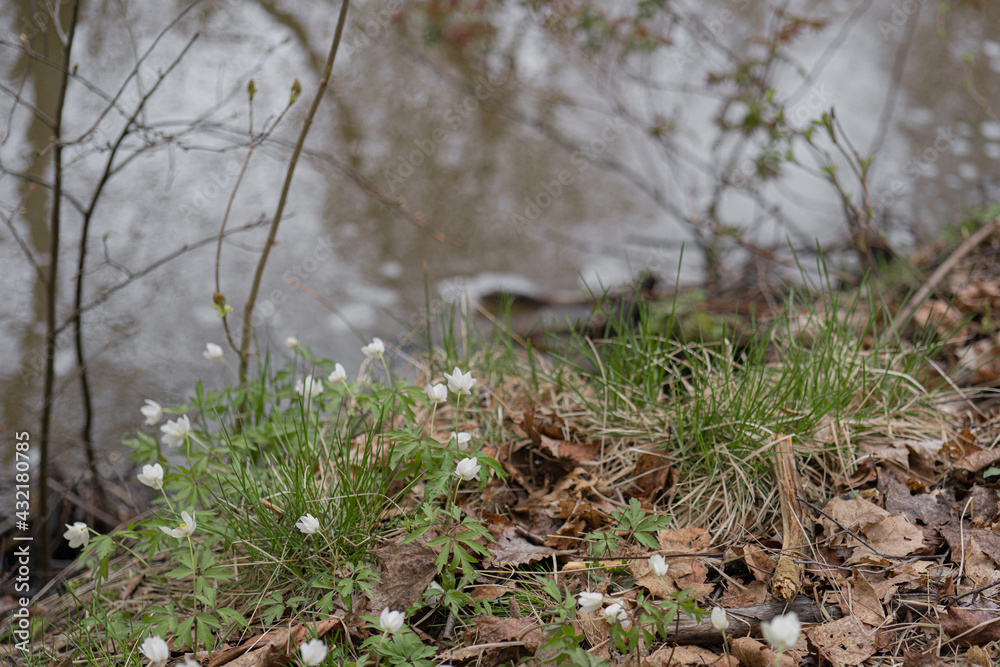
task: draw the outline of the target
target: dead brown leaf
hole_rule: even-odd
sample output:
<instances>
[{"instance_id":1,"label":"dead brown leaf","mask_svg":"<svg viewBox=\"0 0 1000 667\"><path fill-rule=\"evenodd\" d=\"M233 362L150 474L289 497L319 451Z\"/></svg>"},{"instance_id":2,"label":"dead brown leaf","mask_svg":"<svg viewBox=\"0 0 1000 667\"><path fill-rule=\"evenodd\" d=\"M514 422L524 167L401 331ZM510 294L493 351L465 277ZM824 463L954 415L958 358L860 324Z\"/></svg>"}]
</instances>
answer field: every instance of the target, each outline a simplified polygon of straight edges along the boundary
<instances>
[{"instance_id":1,"label":"dead brown leaf","mask_svg":"<svg viewBox=\"0 0 1000 667\"><path fill-rule=\"evenodd\" d=\"M642 667L738 667L739 662L735 657L722 655L705 648L697 646L665 646L657 650L641 661Z\"/></svg>"},{"instance_id":2,"label":"dead brown leaf","mask_svg":"<svg viewBox=\"0 0 1000 667\"><path fill-rule=\"evenodd\" d=\"M977 472L1000 461L1000 447L990 450L980 450L967 454L954 462L954 467L959 468L973 472Z\"/></svg>"},{"instance_id":3,"label":"dead brown leaf","mask_svg":"<svg viewBox=\"0 0 1000 667\"><path fill-rule=\"evenodd\" d=\"M745 667L795 667L797 661L789 651L783 653L777 666L775 665L777 654L765 645L758 641L749 637L740 637L731 642L731 652Z\"/></svg>"},{"instance_id":4,"label":"dead brown leaf","mask_svg":"<svg viewBox=\"0 0 1000 667\"><path fill-rule=\"evenodd\" d=\"M902 667L951 667L939 657L930 652L924 653L905 651Z\"/></svg>"},{"instance_id":5,"label":"dead brown leaf","mask_svg":"<svg viewBox=\"0 0 1000 667\"><path fill-rule=\"evenodd\" d=\"M637 488L639 498L653 499L667 492L677 483L677 472L669 465L667 457L658 453L644 452L637 459L632 479Z\"/></svg>"},{"instance_id":6,"label":"dead brown leaf","mask_svg":"<svg viewBox=\"0 0 1000 667\"><path fill-rule=\"evenodd\" d=\"M981 645L1000 640L1000 616L995 613L978 612L950 606L946 608L947 616L941 617L939 621L942 628L948 636L962 644L975 645Z\"/></svg>"},{"instance_id":7,"label":"dead brown leaf","mask_svg":"<svg viewBox=\"0 0 1000 667\"><path fill-rule=\"evenodd\" d=\"M545 641L545 637L535 620L529 617L519 618L504 618L482 615L474 620L478 630L476 644L487 644L507 642L522 642L529 652L535 653Z\"/></svg>"},{"instance_id":8,"label":"dead brown leaf","mask_svg":"<svg viewBox=\"0 0 1000 667\"><path fill-rule=\"evenodd\" d=\"M842 545L854 549L853 555L847 560L847 564L862 562L873 554L872 548L889 556L900 557L909 555L923 546L923 533L920 528L908 522L902 514L893 515L863 498L844 499L837 497L830 501L824 509L826 516L821 516L819 521L830 537L829 544L833 546ZM870 548L851 533L863 535Z\"/></svg>"},{"instance_id":9,"label":"dead brown leaf","mask_svg":"<svg viewBox=\"0 0 1000 667\"><path fill-rule=\"evenodd\" d=\"M1000 580L1000 570L996 569L1000 561L1000 536L986 530L968 527L960 528L950 526L940 529L951 550L952 562L963 563L965 573L975 586L984 586Z\"/></svg>"},{"instance_id":10,"label":"dead brown leaf","mask_svg":"<svg viewBox=\"0 0 1000 667\"><path fill-rule=\"evenodd\" d=\"M507 592L512 592L507 587L494 585L475 586L470 592L470 597L475 600L485 600L490 601L498 599Z\"/></svg>"},{"instance_id":11,"label":"dead brown leaf","mask_svg":"<svg viewBox=\"0 0 1000 667\"><path fill-rule=\"evenodd\" d=\"M869 626L878 627L885 622L885 614L878 594L870 582L860 573L856 572L852 579L849 591L850 595L849 605L843 605L842 609L846 617L853 616Z\"/></svg>"},{"instance_id":12,"label":"dead brown leaf","mask_svg":"<svg viewBox=\"0 0 1000 667\"><path fill-rule=\"evenodd\" d=\"M950 489L937 489L930 493L913 495L905 485L896 480L894 476L883 473L878 475L878 488L885 498L885 509L891 514L901 513L913 523L919 522L927 526L935 527L946 524L951 520L950 510L955 501L954 491Z\"/></svg>"},{"instance_id":13,"label":"dead brown leaf","mask_svg":"<svg viewBox=\"0 0 1000 667\"><path fill-rule=\"evenodd\" d=\"M822 657L836 667L849 667L861 664L876 651L874 632L867 630L860 620L849 615L841 619L810 628L805 633L809 641L816 649Z\"/></svg>"},{"instance_id":14,"label":"dead brown leaf","mask_svg":"<svg viewBox=\"0 0 1000 667\"><path fill-rule=\"evenodd\" d=\"M559 459L564 459L576 463L592 463L600 458L600 446L595 444L587 444L552 438L545 435L540 435L540 449Z\"/></svg>"},{"instance_id":15,"label":"dead brown leaf","mask_svg":"<svg viewBox=\"0 0 1000 667\"><path fill-rule=\"evenodd\" d=\"M419 540L405 544L393 544L375 551L381 562L381 580L372 593L369 608L376 614L385 608L396 609L406 609L420 600L427 587L438 573L435 565L436 551Z\"/></svg>"},{"instance_id":16,"label":"dead brown leaf","mask_svg":"<svg viewBox=\"0 0 1000 667\"><path fill-rule=\"evenodd\" d=\"M518 534L514 525L510 524L504 527L501 533L495 536L496 541L486 546L492 555L483 562L486 567L518 566L538 561L551 556L556 551L550 547L533 544Z\"/></svg>"}]
</instances>

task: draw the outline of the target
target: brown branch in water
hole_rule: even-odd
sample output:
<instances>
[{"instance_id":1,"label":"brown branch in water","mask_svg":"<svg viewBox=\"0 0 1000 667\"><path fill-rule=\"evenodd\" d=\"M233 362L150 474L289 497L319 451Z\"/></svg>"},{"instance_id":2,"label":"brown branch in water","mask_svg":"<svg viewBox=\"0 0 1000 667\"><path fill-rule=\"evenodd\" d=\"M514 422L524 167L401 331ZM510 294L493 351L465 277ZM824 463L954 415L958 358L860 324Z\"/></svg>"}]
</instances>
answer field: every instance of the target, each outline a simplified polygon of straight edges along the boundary
<instances>
[{"instance_id":1,"label":"brown branch in water","mask_svg":"<svg viewBox=\"0 0 1000 667\"><path fill-rule=\"evenodd\" d=\"M63 169L62 158L63 147L61 143L62 119L69 79L69 66L79 13L82 0L76 0L73 5L68 36L63 54L64 69L60 84L53 125L53 135L55 141L53 195L50 229L50 265L46 291L46 323L45 364L41 426L41 437L38 487L39 493L38 517L35 527L39 541L39 570L44 578L49 571L50 555L47 524L48 520L48 501L49 453L53 400L56 341L56 309L58 268L60 237ZM54 20L59 21L58 15L54 15Z\"/></svg>"},{"instance_id":2,"label":"brown branch in water","mask_svg":"<svg viewBox=\"0 0 1000 667\"><path fill-rule=\"evenodd\" d=\"M340 44L349 4L349 0L343 2L323 74L319 82L318 89L303 124L298 140L291 156L282 190L268 236L255 272L250 292L243 315L243 326L240 350L239 382L241 387L247 387L247 369L250 353L251 321L263 273L271 248L274 244L278 228L287 199L297 162L317 110L328 85L336 55Z\"/></svg>"}]
</instances>

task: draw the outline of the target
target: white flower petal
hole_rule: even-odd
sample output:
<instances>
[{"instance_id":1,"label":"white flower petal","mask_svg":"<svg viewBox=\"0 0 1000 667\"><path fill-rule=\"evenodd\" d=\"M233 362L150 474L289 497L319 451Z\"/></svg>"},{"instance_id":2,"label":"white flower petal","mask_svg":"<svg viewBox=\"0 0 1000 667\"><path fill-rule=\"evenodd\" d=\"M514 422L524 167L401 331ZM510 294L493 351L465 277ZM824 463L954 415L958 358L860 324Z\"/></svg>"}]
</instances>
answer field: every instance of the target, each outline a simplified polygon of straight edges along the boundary
<instances>
[{"instance_id":1,"label":"white flower petal","mask_svg":"<svg viewBox=\"0 0 1000 667\"><path fill-rule=\"evenodd\" d=\"M144 465L142 473L137 475L138 480L143 484L150 487L159 489L162 488L164 475L163 467L158 463L150 465Z\"/></svg>"},{"instance_id":2,"label":"white flower petal","mask_svg":"<svg viewBox=\"0 0 1000 667\"><path fill-rule=\"evenodd\" d=\"M604 596L600 593L586 591L579 594L577 599L581 612L593 612L599 610L603 606Z\"/></svg>"},{"instance_id":3,"label":"white flower petal","mask_svg":"<svg viewBox=\"0 0 1000 667\"><path fill-rule=\"evenodd\" d=\"M398 611L392 611L387 607L381 612L379 620L379 626L381 630L390 634L397 632L403 625L405 621L405 617L403 613Z\"/></svg>"},{"instance_id":4,"label":"white flower petal","mask_svg":"<svg viewBox=\"0 0 1000 667\"><path fill-rule=\"evenodd\" d=\"M302 643L299 647L300 654L303 664L309 667L314 667L321 664L326 658L328 651L326 646L322 640L318 639L311 639L310 641Z\"/></svg>"},{"instance_id":5,"label":"white flower petal","mask_svg":"<svg viewBox=\"0 0 1000 667\"><path fill-rule=\"evenodd\" d=\"M158 636L148 636L139 647L139 651L154 664L164 664L170 657L170 650L165 640Z\"/></svg>"},{"instance_id":6,"label":"white flower petal","mask_svg":"<svg viewBox=\"0 0 1000 667\"><path fill-rule=\"evenodd\" d=\"M163 415L162 407L156 402L146 398L144 406L140 408L140 412L145 418L145 425L153 425L157 423L162 419Z\"/></svg>"}]
</instances>

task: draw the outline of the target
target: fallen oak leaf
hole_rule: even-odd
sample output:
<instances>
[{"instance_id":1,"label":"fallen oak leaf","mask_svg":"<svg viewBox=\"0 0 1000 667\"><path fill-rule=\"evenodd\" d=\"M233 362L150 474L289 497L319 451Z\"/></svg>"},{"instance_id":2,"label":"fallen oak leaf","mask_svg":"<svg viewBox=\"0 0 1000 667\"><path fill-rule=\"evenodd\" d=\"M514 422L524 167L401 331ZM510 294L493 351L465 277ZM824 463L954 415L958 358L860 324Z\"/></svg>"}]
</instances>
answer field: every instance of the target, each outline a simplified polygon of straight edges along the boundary
<instances>
[{"instance_id":1,"label":"fallen oak leaf","mask_svg":"<svg viewBox=\"0 0 1000 667\"><path fill-rule=\"evenodd\" d=\"M699 646L663 646L641 661L642 667L738 667L739 661L733 656L724 656Z\"/></svg>"},{"instance_id":2,"label":"fallen oak leaf","mask_svg":"<svg viewBox=\"0 0 1000 667\"><path fill-rule=\"evenodd\" d=\"M860 664L873 655L876 649L874 633L867 630L862 622L853 615L841 619L810 628L805 633L810 642L817 650L821 657L836 667L852 667Z\"/></svg>"},{"instance_id":3,"label":"fallen oak leaf","mask_svg":"<svg viewBox=\"0 0 1000 667\"><path fill-rule=\"evenodd\" d=\"M973 611L950 606L946 608L947 616L938 619L942 629L948 634L952 641L972 645L981 645L1000 640L1000 615Z\"/></svg>"},{"instance_id":4,"label":"fallen oak leaf","mask_svg":"<svg viewBox=\"0 0 1000 667\"><path fill-rule=\"evenodd\" d=\"M754 639L747 637L736 638L731 643L732 654L746 667L795 667L797 661L787 652L781 654L780 661L776 662L777 654L765 645Z\"/></svg>"}]
</instances>

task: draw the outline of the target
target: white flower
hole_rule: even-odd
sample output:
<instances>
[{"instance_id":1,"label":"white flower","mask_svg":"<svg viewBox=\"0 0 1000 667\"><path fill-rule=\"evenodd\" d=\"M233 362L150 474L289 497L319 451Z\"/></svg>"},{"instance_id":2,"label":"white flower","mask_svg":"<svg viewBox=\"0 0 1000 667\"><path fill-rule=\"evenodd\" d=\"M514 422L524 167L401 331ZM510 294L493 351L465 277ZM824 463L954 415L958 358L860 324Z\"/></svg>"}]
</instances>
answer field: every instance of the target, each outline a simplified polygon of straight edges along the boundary
<instances>
[{"instance_id":1,"label":"white flower","mask_svg":"<svg viewBox=\"0 0 1000 667\"><path fill-rule=\"evenodd\" d=\"M471 440L472 436L471 434L464 432L458 432L452 431L449 441L453 440L457 440L457 447L461 450L467 449L469 441Z\"/></svg>"},{"instance_id":2,"label":"white flower","mask_svg":"<svg viewBox=\"0 0 1000 667\"><path fill-rule=\"evenodd\" d=\"M310 375L306 375L303 379L298 380L295 385L295 391L306 398L308 393L308 398L314 398L320 394L323 390L322 381Z\"/></svg>"},{"instance_id":3,"label":"white flower","mask_svg":"<svg viewBox=\"0 0 1000 667\"><path fill-rule=\"evenodd\" d=\"M209 360L220 360L223 356L223 349L219 345L212 343L207 343L206 348L203 352L204 357Z\"/></svg>"},{"instance_id":4,"label":"white flower","mask_svg":"<svg viewBox=\"0 0 1000 667\"><path fill-rule=\"evenodd\" d=\"M316 533L320 528L320 524L318 520L310 514L308 513L299 518L298 522L295 525L302 533L310 535Z\"/></svg>"},{"instance_id":5,"label":"white flower","mask_svg":"<svg viewBox=\"0 0 1000 667\"><path fill-rule=\"evenodd\" d=\"M147 425L152 425L157 423L162 419L163 415L162 407L156 402L146 398L144 406L139 409L141 413L146 418L145 423Z\"/></svg>"},{"instance_id":6,"label":"white flower","mask_svg":"<svg viewBox=\"0 0 1000 667\"><path fill-rule=\"evenodd\" d=\"M591 592L588 591L580 593L577 599L581 612L593 612L598 610L603 606L604 597L601 593Z\"/></svg>"},{"instance_id":7,"label":"white flower","mask_svg":"<svg viewBox=\"0 0 1000 667\"><path fill-rule=\"evenodd\" d=\"M379 626L382 631L393 634L399 630L403 625L405 620L404 613L397 611L391 611L387 606L381 613L379 619Z\"/></svg>"},{"instance_id":8,"label":"white flower","mask_svg":"<svg viewBox=\"0 0 1000 667\"><path fill-rule=\"evenodd\" d=\"M432 581L428 586L424 594L428 604L437 604L441 601L442 597L445 592L442 586L436 581Z\"/></svg>"},{"instance_id":9,"label":"white flower","mask_svg":"<svg viewBox=\"0 0 1000 667\"><path fill-rule=\"evenodd\" d=\"M724 635L729 626L728 616L723 608L717 606L713 608L711 615L711 624Z\"/></svg>"},{"instance_id":10,"label":"white flower","mask_svg":"<svg viewBox=\"0 0 1000 667\"><path fill-rule=\"evenodd\" d=\"M457 464L455 474L462 478L462 480L467 481L478 478L478 474L481 468L477 461L477 458L474 457L470 458L465 458Z\"/></svg>"},{"instance_id":11,"label":"white flower","mask_svg":"<svg viewBox=\"0 0 1000 667\"><path fill-rule=\"evenodd\" d=\"M325 660L328 651L323 641L319 639L315 638L307 642L302 643L299 647L301 658L305 666L312 667L320 664Z\"/></svg>"},{"instance_id":12,"label":"white flower","mask_svg":"<svg viewBox=\"0 0 1000 667\"><path fill-rule=\"evenodd\" d=\"M668 565L663 555L657 554L649 557L649 565L651 566L652 570L656 576L661 577L665 575L668 569Z\"/></svg>"},{"instance_id":13,"label":"white flower","mask_svg":"<svg viewBox=\"0 0 1000 667\"><path fill-rule=\"evenodd\" d=\"M607 621L612 624L621 624L623 628L627 628L631 623L631 622L628 612L618 603L614 603L605 608L603 613Z\"/></svg>"},{"instance_id":14,"label":"white flower","mask_svg":"<svg viewBox=\"0 0 1000 667\"><path fill-rule=\"evenodd\" d=\"M772 649L779 653L793 647L797 644L801 627L795 612L791 612L773 618L771 622L761 622L762 634Z\"/></svg>"},{"instance_id":15,"label":"white flower","mask_svg":"<svg viewBox=\"0 0 1000 667\"><path fill-rule=\"evenodd\" d=\"M449 389L454 393L469 395L472 388L476 385L477 380L473 378L471 371L463 374L460 368L455 367L450 375L446 372L444 376L447 381Z\"/></svg>"},{"instance_id":16,"label":"white flower","mask_svg":"<svg viewBox=\"0 0 1000 667\"><path fill-rule=\"evenodd\" d=\"M330 374L327 379L331 384L335 384L346 380L346 372L344 368L340 363L336 363L335 368Z\"/></svg>"},{"instance_id":17,"label":"white flower","mask_svg":"<svg viewBox=\"0 0 1000 667\"><path fill-rule=\"evenodd\" d=\"M447 401L448 391L447 387L443 384L439 383L432 386L429 384L426 386L425 391L428 398L432 403L439 403Z\"/></svg>"},{"instance_id":18,"label":"white flower","mask_svg":"<svg viewBox=\"0 0 1000 667\"><path fill-rule=\"evenodd\" d=\"M149 636L144 640L139 649L142 654L149 659L152 664L165 664L170 657L170 650L165 640L158 636Z\"/></svg>"},{"instance_id":19,"label":"white flower","mask_svg":"<svg viewBox=\"0 0 1000 667\"><path fill-rule=\"evenodd\" d=\"M182 539L189 536L196 530L197 524L195 520L187 511L182 511L181 516L182 522L177 529L173 529L161 526L161 531L177 539Z\"/></svg>"},{"instance_id":20,"label":"white flower","mask_svg":"<svg viewBox=\"0 0 1000 667\"><path fill-rule=\"evenodd\" d=\"M375 336L368 345L362 347L362 351L367 358L379 357L385 352L385 346L382 340Z\"/></svg>"},{"instance_id":21,"label":"white flower","mask_svg":"<svg viewBox=\"0 0 1000 667\"><path fill-rule=\"evenodd\" d=\"M82 546L86 546L90 538L90 533L87 524L83 522L75 522L73 525L66 524L67 530L62 536L68 540L70 548L78 548Z\"/></svg>"},{"instance_id":22,"label":"white flower","mask_svg":"<svg viewBox=\"0 0 1000 667\"><path fill-rule=\"evenodd\" d=\"M161 489L163 484L164 472L163 467L158 463L150 465L144 465L142 473L137 475L139 481L145 485L154 488Z\"/></svg>"},{"instance_id":23,"label":"white flower","mask_svg":"<svg viewBox=\"0 0 1000 667\"><path fill-rule=\"evenodd\" d=\"M164 434L161 439L164 445L172 448L179 447L192 432L189 418L185 415L183 415L175 421L169 419L166 424L161 426L161 430Z\"/></svg>"},{"instance_id":24,"label":"white flower","mask_svg":"<svg viewBox=\"0 0 1000 667\"><path fill-rule=\"evenodd\" d=\"M284 342L285 346L290 349L296 349L300 344L296 337L287 337Z\"/></svg>"},{"instance_id":25,"label":"white flower","mask_svg":"<svg viewBox=\"0 0 1000 667\"><path fill-rule=\"evenodd\" d=\"M180 664L180 667L201 667L200 663L194 660L189 657L186 657L183 663Z\"/></svg>"}]
</instances>

